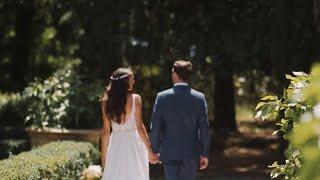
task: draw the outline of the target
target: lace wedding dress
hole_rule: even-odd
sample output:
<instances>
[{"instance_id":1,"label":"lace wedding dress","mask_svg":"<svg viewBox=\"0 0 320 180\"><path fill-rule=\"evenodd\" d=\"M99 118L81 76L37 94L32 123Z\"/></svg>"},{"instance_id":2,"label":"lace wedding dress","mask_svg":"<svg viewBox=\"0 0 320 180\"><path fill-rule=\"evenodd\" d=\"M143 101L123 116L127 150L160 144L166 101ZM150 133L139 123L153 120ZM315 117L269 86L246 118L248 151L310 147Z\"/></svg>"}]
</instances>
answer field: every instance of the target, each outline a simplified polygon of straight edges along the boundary
<instances>
[{"instance_id":1,"label":"lace wedding dress","mask_svg":"<svg viewBox=\"0 0 320 180\"><path fill-rule=\"evenodd\" d=\"M148 155L147 150L141 138L140 137L136 128L136 121L135 114L136 110L134 97L133 102L131 113L128 120L123 124L119 124L115 122L111 123L112 128L112 132L110 137L109 144L106 156L106 163L104 167L103 180L149 180L149 168Z\"/></svg>"}]
</instances>

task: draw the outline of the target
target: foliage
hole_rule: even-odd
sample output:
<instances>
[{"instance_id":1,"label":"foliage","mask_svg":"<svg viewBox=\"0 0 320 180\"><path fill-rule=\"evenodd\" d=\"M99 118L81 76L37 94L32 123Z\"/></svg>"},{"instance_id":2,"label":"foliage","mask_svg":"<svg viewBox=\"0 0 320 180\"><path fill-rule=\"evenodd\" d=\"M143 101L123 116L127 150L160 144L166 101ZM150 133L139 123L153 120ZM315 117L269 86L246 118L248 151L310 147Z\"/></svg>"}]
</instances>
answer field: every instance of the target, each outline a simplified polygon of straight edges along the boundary
<instances>
[{"instance_id":1,"label":"foliage","mask_svg":"<svg viewBox=\"0 0 320 180\"><path fill-rule=\"evenodd\" d=\"M80 28L74 23L70 29L70 22L73 18L70 2L60 1L55 0L51 1L26 0L16 1L5 0L0 2L0 9L2 13L0 17L0 28L3 29L0 38L0 70L4 75L0 77L1 83L0 82L1 89L15 91L23 89L27 84L20 81L21 79L25 82L31 81L36 77L45 78L57 69L63 67L63 65L71 59L76 57L75 53L79 47L75 42L83 35Z\"/></svg>"},{"instance_id":2,"label":"foliage","mask_svg":"<svg viewBox=\"0 0 320 180\"><path fill-rule=\"evenodd\" d=\"M13 93L9 94L0 94L0 124L3 126L16 126L23 127L24 123L23 119L24 119L27 112L26 110L27 108L27 102L23 95L20 94L22 93Z\"/></svg>"},{"instance_id":3,"label":"foliage","mask_svg":"<svg viewBox=\"0 0 320 180\"><path fill-rule=\"evenodd\" d=\"M24 91L24 96L29 99L30 103L28 109L28 114L25 119L26 123L34 127L39 127L37 128L46 127L56 127L60 128L64 127L68 120L67 111L70 106L70 102L69 98L71 95L73 90L71 87L71 83L77 83L77 80L72 68L73 64L68 64L65 68L61 69L56 72L51 76L41 83L38 79L37 81L31 83Z\"/></svg>"},{"instance_id":4,"label":"foliage","mask_svg":"<svg viewBox=\"0 0 320 180\"><path fill-rule=\"evenodd\" d=\"M74 60L65 65L64 68L59 69L45 80L41 80L37 78L27 86L22 93L2 94L0 97L0 124L7 126L24 126L24 118L27 126L42 127L51 127L82 128L95 128L100 127L101 123L99 98L102 93L103 87L103 82L96 80L92 80L78 75L77 68L80 61Z\"/></svg>"},{"instance_id":5,"label":"foliage","mask_svg":"<svg viewBox=\"0 0 320 180\"><path fill-rule=\"evenodd\" d=\"M264 0L249 0L244 3L238 1L226 0L182 1L176 0L172 1L166 0L159 1L145 0L132 1L124 0L111 1L99 0L80 0L76 1L52 0L48 1L32 0L22 0L18 1L4 0L0 3L0 27L3 31L0 36L0 90L5 91L21 91L34 77L47 78L53 72L62 67L71 59L80 58L82 63L79 69L79 75L102 82L118 67L132 65L134 69L138 69L144 71L150 69L151 74L138 72L137 93L143 93L145 120L150 115L157 90L164 90L171 86L170 79L170 69L174 60L179 59L188 59L192 61L196 70L192 87L206 93L208 101L210 119L216 118L213 125L217 129L230 129L221 125L231 126L235 130L234 110L235 98L229 94L234 94L232 78L247 72L255 72L250 81L255 82L260 81L260 72L270 77L272 83L271 90L275 91L285 81L278 76L297 68L307 70L315 59L319 57L318 45L320 34L313 26L313 1L289 0L268 1ZM90 124L88 119L83 120L78 110L68 122L79 127L85 127ZM99 111L95 108L81 115L93 115L92 119L97 122ZM258 88L250 88L250 94L256 95ZM90 108L98 103L90 101ZM85 96L77 102L85 102ZM218 105L224 103L223 107Z\"/></svg>"},{"instance_id":6,"label":"foliage","mask_svg":"<svg viewBox=\"0 0 320 180\"><path fill-rule=\"evenodd\" d=\"M100 128L102 123L101 118L101 113L100 102L99 100L104 89L104 83L99 80L95 80L87 79L84 77L78 76L78 80L76 84L72 87L73 92L70 97L70 108L66 111L69 111L67 115L70 120L68 124L66 124L66 128L79 128L81 129Z\"/></svg>"},{"instance_id":7,"label":"foliage","mask_svg":"<svg viewBox=\"0 0 320 180\"><path fill-rule=\"evenodd\" d=\"M16 156L13 156L5 160L0 161L0 177L5 180L16 179L61 179L63 176L63 179L79 179L81 175L82 170L87 167L91 164L97 164L99 157L99 151L91 144L82 142L63 141L59 142L53 142L40 147L33 150L29 152L24 152Z\"/></svg>"},{"instance_id":8,"label":"foliage","mask_svg":"<svg viewBox=\"0 0 320 180\"><path fill-rule=\"evenodd\" d=\"M35 77L45 78L71 58L80 57L84 63L81 67L83 73L99 79L109 75L116 67L127 64L144 64L149 67L158 66L167 68L176 58L188 58L212 74L213 66L217 69L229 68L229 66L235 66L235 73L239 74L248 69L258 69L276 77L284 71L300 67L307 69L312 60L302 60L307 58L312 59L318 55L317 46L320 37L312 25L312 2L296 0L289 1L279 0L281 1L250 0L245 3L224 0L214 1L209 0L188 2L178 1L129 1L125 0L113 1L95 0L65 1L61 0L43 1L36 0L30 1L25 0L21 1L22 10L32 9L35 14L26 14L26 18L30 15L32 32L19 31L19 24L15 24L17 15L25 14L16 7L15 1L5 0L0 4L0 9L4 11L0 25L4 32L0 40L0 57L2 61L0 71L4 74L2 82L10 83L17 76L26 75L26 81L30 81ZM27 74L13 74L9 67L16 65L12 60L11 55L16 44L15 37L31 36L31 41ZM12 86L1 86L4 90ZM222 65L226 60L228 67Z\"/></svg>"},{"instance_id":9,"label":"foliage","mask_svg":"<svg viewBox=\"0 0 320 180\"><path fill-rule=\"evenodd\" d=\"M155 90L164 90L170 86L170 67L175 59L190 59L195 66L196 71L194 77L199 81L193 81L193 87L206 93L210 109L221 102L227 105L234 104L228 92L218 89L225 84L231 84L232 78L215 84L214 80L215 74L239 75L243 73L257 71L250 81L255 82L260 81L259 72L270 76L274 85L272 90L277 88L283 80L277 77L282 74L296 68L308 69L314 59L319 56L318 45L320 36L313 26L312 2L298 0L284 1L249 0L245 3L227 0L182 1L174 0L151 1L153 0L136 1L120 0L116 1L94 0L84 0L72 1L56 0L45 1L35 0L22 0L18 1L4 0L0 2L0 28L4 30L0 37L0 90L5 91L11 91L22 90L34 77L47 78L51 73L64 66L69 59L80 58L82 63L79 69L79 75L102 82L108 77L114 69L120 66L132 65L134 69L138 69L139 80L137 84L137 92L144 94L144 117L149 116L156 93ZM214 91L223 98L218 102L214 102ZM210 117L217 117L224 114L218 112L213 116L215 112L209 111ZM256 94L255 88L251 89L250 94ZM150 69L151 74L140 72Z\"/></svg>"},{"instance_id":10,"label":"foliage","mask_svg":"<svg viewBox=\"0 0 320 180\"><path fill-rule=\"evenodd\" d=\"M317 102L319 102L319 86L320 68L318 64L312 70L310 75L302 72L293 72L293 75L286 75L286 79L290 80L290 85L283 91L283 95L280 99L276 96L267 96L261 99L261 102L256 106L257 116L264 120L270 119L271 120L275 120L276 124L279 128L275 133L281 134L290 144L285 154L287 159L284 164L279 165L277 161L269 167L273 169L271 175L272 178L294 179L315 179L320 177L314 169L319 160L319 153L320 153L318 137L319 137L318 130L318 123L317 110Z\"/></svg>"},{"instance_id":11,"label":"foliage","mask_svg":"<svg viewBox=\"0 0 320 180\"><path fill-rule=\"evenodd\" d=\"M27 140L8 139L7 139L5 140L0 140L0 159L3 159L9 157L9 156L18 154L24 151L30 150L30 142Z\"/></svg>"},{"instance_id":12,"label":"foliage","mask_svg":"<svg viewBox=\"0 0 320 180\"><path fill-rule=\"evenodd\" d=\"M301 167L301 161L300 163L302 156L301 158L300 152L297 148L289 149L291 148L287 149L285 154L287 159L285 160L285 164L278 164L278 162L276 161L271 165L268 167L273 169L272 170L270 176L273 179L277 179L279 178L284 179L297 180L299 179L298 172L298 171Z\"/></svg>"},{"instance_id":13,"label":"foliage","mask_svg":"<svg viewBox=\"0 0 320 180\"><path fill-rule=\"evenodd\" d=\"M320 64L318 64L313 67L311 71L312 79L310 83L303 91L303 99L308 102L311 107L311 111L306 113L300 118L300 122L296 129L290 137L290 143L294 146L299 147L300 150L303 157L303 164L299 173L300 177L304 180L315 179L320 179L320 172L316 170L320 168L320 90L319 92L320 86Z\"/></svg>"}]
</instances>

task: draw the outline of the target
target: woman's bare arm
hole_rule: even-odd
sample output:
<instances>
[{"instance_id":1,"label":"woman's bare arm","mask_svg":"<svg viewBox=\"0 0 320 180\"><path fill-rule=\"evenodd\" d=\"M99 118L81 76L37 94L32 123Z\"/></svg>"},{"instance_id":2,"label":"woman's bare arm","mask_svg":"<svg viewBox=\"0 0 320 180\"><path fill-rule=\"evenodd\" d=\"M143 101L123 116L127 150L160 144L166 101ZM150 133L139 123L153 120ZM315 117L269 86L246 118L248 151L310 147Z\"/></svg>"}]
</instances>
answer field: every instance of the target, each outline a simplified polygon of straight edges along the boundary
<instances>
[{"instance_id":1,"label":"woman's bare arm","mask_svg":"<svg viewBox=\"0 0 320 180\"><path fill-rule=\"evenodd\" d=\"M136 95L136 124L138 132L140 136L143 141L143 142L147 149L149 154L153 154L153 152L151 146L151 145L148 134L145 127L143 123L142 116L142 101L140 96L138 95Z\"/></svg>"},{"instance_id":2,"label":"woman's bare arm","mask_svg":"<svg viewBox=\"0 0 320 180\"><path fill-rule=\"evenodd\" d=\"M102 130L101 133L101 163L103 168L106 162L106 156L109 142L110 132L110 122L107 116L106 117L105 109L106 101L104 98L101 103L102 114L103 124Z\"/></svg>"}]
</instances>

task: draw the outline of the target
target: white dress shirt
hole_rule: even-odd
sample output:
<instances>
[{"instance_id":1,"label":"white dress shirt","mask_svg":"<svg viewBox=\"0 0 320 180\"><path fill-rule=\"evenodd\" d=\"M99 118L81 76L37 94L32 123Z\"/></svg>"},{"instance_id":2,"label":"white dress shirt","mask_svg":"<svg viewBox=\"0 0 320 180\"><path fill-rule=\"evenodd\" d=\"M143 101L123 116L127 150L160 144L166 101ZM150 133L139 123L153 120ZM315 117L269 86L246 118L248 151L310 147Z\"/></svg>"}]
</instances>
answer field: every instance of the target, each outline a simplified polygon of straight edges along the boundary
<instances>
[{"instance_id":1,"label":"white dress shirt","mask_svg":"<svg viewBox=\"0 0 320 180\"><path fill-rule=\"evenodd\" d=\"M175 83L174 86L183 85L184 86L188 86L188 84L186 83L181 82L183 83Z\"/></svg>"}]
</instances>

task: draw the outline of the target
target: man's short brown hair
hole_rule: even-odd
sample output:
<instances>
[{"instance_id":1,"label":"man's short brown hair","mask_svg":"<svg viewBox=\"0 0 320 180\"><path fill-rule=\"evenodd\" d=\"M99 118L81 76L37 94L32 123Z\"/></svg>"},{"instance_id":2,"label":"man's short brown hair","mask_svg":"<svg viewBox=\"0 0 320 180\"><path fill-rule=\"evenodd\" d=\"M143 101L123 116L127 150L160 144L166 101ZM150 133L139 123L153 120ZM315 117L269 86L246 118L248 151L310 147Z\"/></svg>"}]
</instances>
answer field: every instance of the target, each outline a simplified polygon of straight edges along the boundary
<instances>
[{"instance_id":1,"label":"man's short brown hair","mask_svg":"<svg viewBox=\"0 0 320 180\"><path fill-rule=\"evenodd\" d=\"M189 61L181 60L179 60L175 62L173 66L173 72L177 73L177 74L181 80L186 81L188 80L192 72L192 63Z\"/></svg>"}]
</instances>

